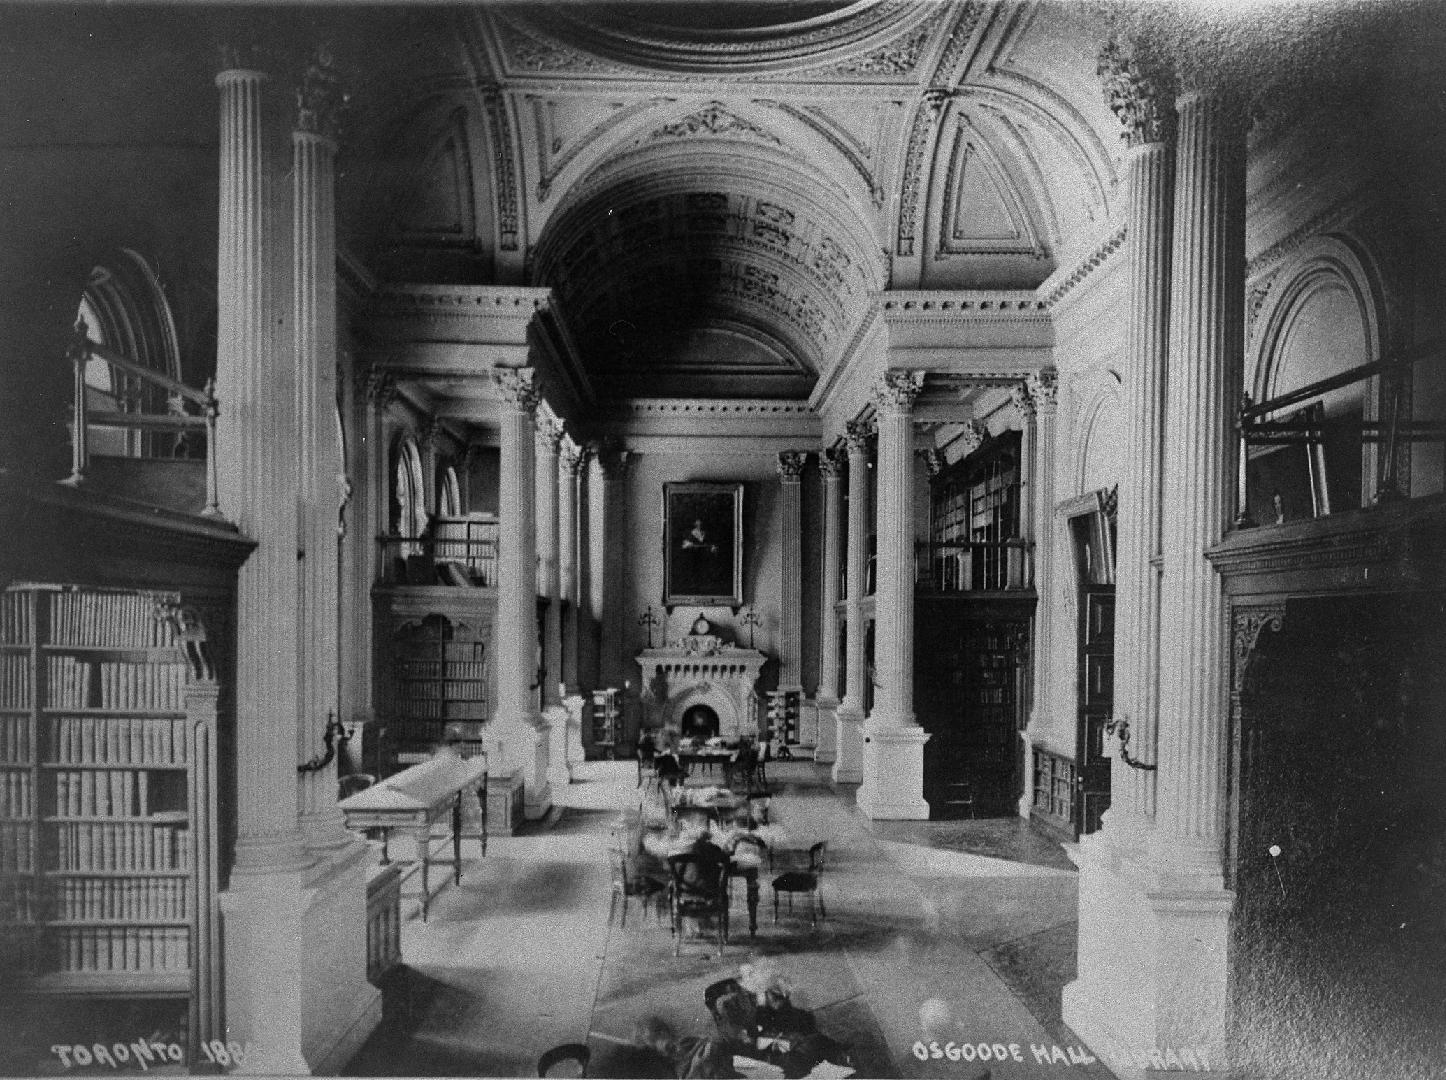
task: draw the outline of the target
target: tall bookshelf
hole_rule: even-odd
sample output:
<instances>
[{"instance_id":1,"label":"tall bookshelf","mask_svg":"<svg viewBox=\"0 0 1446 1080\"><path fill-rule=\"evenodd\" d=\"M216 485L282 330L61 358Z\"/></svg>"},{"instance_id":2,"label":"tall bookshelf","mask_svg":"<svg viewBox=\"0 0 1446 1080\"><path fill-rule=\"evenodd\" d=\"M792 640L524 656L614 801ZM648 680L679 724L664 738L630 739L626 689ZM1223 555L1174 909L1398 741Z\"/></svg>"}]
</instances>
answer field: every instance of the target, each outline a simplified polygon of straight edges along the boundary
<instances>
[{"instance_id":1,"label":"tall bookshelf","mask_svg":"<svg viewBox=\"0 0 1446 1080\"><path fill-rule=\"evenodd\" d=\"M157 1025L173 1026L189 1046L219 1035L216 948L215 759L216 685L203 649L174 593L34 585L13 585L0 594L0 808L0 908L8 969L34 1001L54 996L115 1004L150 1001Z\"/></svg>"},{"instance_id":2,"label":"tall bookshelf","mask_svg":"<svg viewBox=\"0 0 1446 1080\"><path fill-rule=\"evenodd\" d=\"M429 755L447 737L448 725L479 726L490 718L489 680L485 638L466 623L452 620L440 614L432 614L420 621L408 623L395 632L392 644L391 671L392 707L389 740L397 764L406 764Z\"/></svg>"},{"instance_id":3,"label":"tall bookshelf","mask_svg":"<svg viewBox=\"0 0 1446 1080\"><path fill-rule=\"evenodd\" d=\"M606 688L592 691L591 742L595 752L601 757L615 756L621 737L621 710L619 702L620 695L617 688Z\"/></svg>"},{"instance_id":4,"label":"tall bookshelf","mask_svg":"<svg viewBox=\"0 0 1446 1080\"><path fill-rule=\"evenodd\" d=\"M770 739L775 738L779 739L783 745L798 745L800 741L800 727L801 693L795 690L774 690L767 692L767 734Z\"/></svg>"}]
</instances>

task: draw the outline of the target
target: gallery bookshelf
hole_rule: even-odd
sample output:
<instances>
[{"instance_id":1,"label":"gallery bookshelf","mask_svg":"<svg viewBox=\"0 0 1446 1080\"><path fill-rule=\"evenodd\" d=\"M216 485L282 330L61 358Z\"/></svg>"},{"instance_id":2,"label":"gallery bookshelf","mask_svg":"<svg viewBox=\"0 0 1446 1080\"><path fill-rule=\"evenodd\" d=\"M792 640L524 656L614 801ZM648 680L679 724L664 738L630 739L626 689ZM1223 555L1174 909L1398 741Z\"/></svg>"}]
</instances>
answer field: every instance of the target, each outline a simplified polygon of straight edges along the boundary
<instances>
[{"instance_id":1,"label":"gallery bookshelf","mask_svg":"<svg viewBox=\"0 0 1446 1080\"><path fill-rule=\"evenodd\" d=\"M769 739L779 739L785 745L797 745L800 740L800 727L801 693L795 690L774 690L767 692L767 707L766 714Z\"/></svg>"},{"instance_id":2,"label":"gallery bookshelf","mask_svg":"<svg viewBox=\"0 0 1446 1080\"><path fill-rule=\"evenodd\" d=\"M484 636L472 625L434 612L418 623L409 623L396 632L392 640L391 677L393 723L389 734L392 750L398 763L407 764L426 757L447 738L447 732L461 725L479 730L490 717L489 697L490 681Z\"/></svg>"},{"instance_id":3,"label":"gallery bookshelf","mask_svg":"<svg viewBox=\"0 0 1446 1080\"><path fill-rule=\"evenodd\" d=\"M10 970L17 971L28 994L45 997L170 1001L193 1046L218 1035L215 823L217 685L188 629L178 593L19 583L0 592L0 754L4 760L0 906Z\"/></svg>"}]
</instances>

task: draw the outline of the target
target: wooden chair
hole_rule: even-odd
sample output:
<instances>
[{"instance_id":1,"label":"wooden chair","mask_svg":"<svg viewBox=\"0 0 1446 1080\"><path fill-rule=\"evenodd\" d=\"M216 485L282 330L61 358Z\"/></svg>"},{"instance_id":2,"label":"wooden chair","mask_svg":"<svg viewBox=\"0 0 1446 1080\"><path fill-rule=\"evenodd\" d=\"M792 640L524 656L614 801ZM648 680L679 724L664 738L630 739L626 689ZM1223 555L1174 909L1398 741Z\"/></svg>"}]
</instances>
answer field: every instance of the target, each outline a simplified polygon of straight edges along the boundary
<instances>
[{"instance_id":1,"label":"wooden chair","mask_svg":"<svg viewBox=\"0 0 1446 1080\"><path fill-rule=\"evenodd\" d=\"M585 1077L590 1057L590 1051L587 1045L579 1043L569 1043L554 1047L542 1054L537 1063L537 1075L544 1078L553 1077Z\"/></svg>"},{"instance_id":2,"label":"wooden chair","mask_svg":"<svg viewBox=\"0 0 1446 1080\"><path fill-rule=\"evenodd\" d=\"M820 890L820 885L826 857L826 842L819 841L811 846L808 853L808 869L789 871L779 875L772 881L774 908L774 922L778 922L779 893L787 893L789 897L789 911L793 909L793 894L805 893L809 896L812 925L816 928L820 917L827 917Z\"/></svg>"},{"instance_id":3,"label":"wooden chair","mask_svg":"<svg viewBox=\"0 0 1446 1080\"><path fill-rule=\"evenodd\" d=\"M627 856L623 850L615 847L608 851L612 870L612 891L608 919L610 924L621 900L622 905L619 926L625 927L629 900L633 897L640 897L645 913L650 900L665 893L666 887L660 882L652 878L634 874L629 869Z\"/></svg>"},{"instance_id":4,"label":"wooden chair","mask_svg":"<svg viewBox=\"0 0 1446 1080\"><path fill-rule=\"evenodd\" d=\"M671 856L668 860L671 874L670 903L676 956L680 955L684 918L714 919L717 930L718 955L721 959L728 935L729 901L727 881L729 861L689 853Z\"/></svg>"},{"instance_id":5,"label":"wooden chair","mask_svg":"<svg viewBox=\"0 0 1446 1080\"><path fill-rule=\"evenodd\" d=\"M769 825L770 804L771 796L766 790L761 792L750 792L747 796L747 811L750 819L760 825Z\"/></svg>"}]
</instances>

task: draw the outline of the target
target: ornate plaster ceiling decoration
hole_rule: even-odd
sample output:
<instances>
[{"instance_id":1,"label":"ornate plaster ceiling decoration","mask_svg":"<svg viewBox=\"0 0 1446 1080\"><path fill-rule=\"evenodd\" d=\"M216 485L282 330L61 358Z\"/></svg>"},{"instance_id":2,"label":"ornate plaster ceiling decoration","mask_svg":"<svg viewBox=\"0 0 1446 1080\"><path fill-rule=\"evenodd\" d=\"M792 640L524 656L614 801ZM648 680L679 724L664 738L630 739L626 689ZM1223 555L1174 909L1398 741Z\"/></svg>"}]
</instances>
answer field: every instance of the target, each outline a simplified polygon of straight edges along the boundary
<instances>
[{"instance_id":1,"label":"ornate plaster ceiling decoration","mask_svg":"<svg viewBox=\"0 0 1446 1080\"><path fill-rule=\"evenodd\" d=\"M616 3L507 5L491 13L508 75L635 77L648 72L728 78L756 77L761 74L795 76L807 70L814 79L913 81L923 73L932 46L948 19L948 7L925 0L857 0L842 3L823 0L792 3L768 2L741 4Z\"/></svg>"},{"instance_id":2,"label":"ornate plaster ceiling decoration","mask_svg":"<svg viewBox=\"0 0 1446 1080\"><path fill-rule=\"evenodd\" d=\"M705 394L722 397L806 397L827 354L840 348L865 308L868 291L880 287L882 272L865 241L868 229L840 213L839 203L821 198L821 186L765 139L736 126L728 110L705 107L661 128L645 153L635 153L605 169L553 218L538 248L533 274L556 288L596 390L605 397ZM667 132L692 130L695 121L708 131L721 126L735 143L750 139L751 154Z\"/></svg>"}]
</instances>

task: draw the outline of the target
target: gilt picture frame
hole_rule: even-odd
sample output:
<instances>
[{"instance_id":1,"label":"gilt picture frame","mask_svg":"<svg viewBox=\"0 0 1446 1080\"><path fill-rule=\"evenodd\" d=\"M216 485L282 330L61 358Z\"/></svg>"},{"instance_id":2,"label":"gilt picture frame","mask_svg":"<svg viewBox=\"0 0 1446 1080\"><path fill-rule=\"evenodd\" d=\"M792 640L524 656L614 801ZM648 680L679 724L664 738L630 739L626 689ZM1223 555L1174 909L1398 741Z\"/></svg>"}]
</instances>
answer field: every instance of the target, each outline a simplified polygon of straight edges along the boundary
<instances>
[{"instance_id":1,"label":"gilt picture frame","mask_svg":"<svg viewBox=\"0 0 1446 1080\"><path fill-rule=\"evenodd\" d=\"M663 484L663 606L739 607L743 605L743 483L673 482Z\"/></svg>"}]
</instances>

